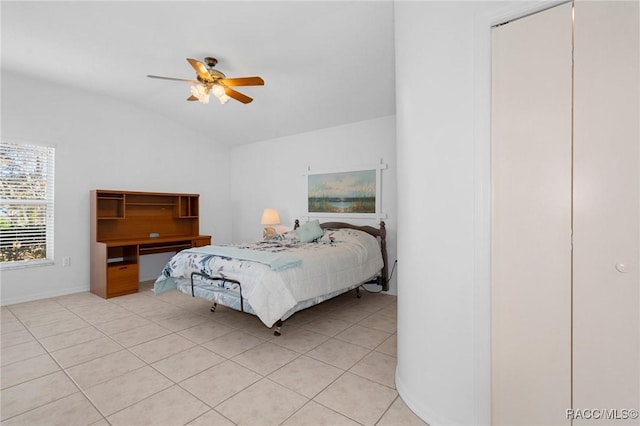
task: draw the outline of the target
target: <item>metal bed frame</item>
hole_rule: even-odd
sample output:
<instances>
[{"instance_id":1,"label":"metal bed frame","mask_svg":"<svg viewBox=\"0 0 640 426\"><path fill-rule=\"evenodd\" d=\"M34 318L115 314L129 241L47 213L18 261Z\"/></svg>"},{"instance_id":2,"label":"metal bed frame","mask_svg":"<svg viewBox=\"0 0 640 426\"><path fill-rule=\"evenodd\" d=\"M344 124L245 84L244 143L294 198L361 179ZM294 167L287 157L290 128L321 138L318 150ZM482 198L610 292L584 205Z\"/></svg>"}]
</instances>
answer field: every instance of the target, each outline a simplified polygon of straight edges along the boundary
<instances>
[{"instance_id":1,"label":"metal bed frame","mask_svg":"<svg viewBox=\"0 0 640 426\"><path fill-rule=\"evenodd\" d=\"M368 281L359 284L355 287L357 299L361 297L360 288L363 284L375 284L381 286L383 291L388 291L388 272L386 242L386 230L385 223L381 220L379 229L371 226L362 226L354 225L343 222L326 222L319 225L324 229L341 229L345 228L361 230L380 239L380 247L383 260L383 267L380 274ZM194 282L194 276L198 276L205 281L221 281L223 285L221 288L212 288L207 291L222 292L227 292L236 289L229 287L225 287L225 283L229 283L236 287L239 293L240 305L240 311L244 313L244 299L242 293L242 284L237 280L222 277L215 277L199 272L192 272L190 277L192 297L195 297ZM274 336L280 336L283 323L282 318L274 324ZM294 230L300 226L299 220L295 219ZM210 309L211 312L215 312L217 305L214 301L214 305Z\"/></svg>"}]
</instances>

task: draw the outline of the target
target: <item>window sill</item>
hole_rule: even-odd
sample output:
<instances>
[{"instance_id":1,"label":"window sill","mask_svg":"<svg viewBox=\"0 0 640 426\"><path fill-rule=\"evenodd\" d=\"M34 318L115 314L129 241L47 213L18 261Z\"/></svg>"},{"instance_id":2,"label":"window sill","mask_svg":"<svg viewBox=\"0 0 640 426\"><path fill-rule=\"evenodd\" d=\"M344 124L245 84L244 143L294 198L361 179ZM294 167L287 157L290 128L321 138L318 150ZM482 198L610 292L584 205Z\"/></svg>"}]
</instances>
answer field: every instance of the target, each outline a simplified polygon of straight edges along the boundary
<instances>
[{"instance_id":1,"label":"window sill","mask_svg":"<svg viewBox=\"0 0 640 426\"><path fill-rule=\"evenodd\" d=\"M0 263L0 271L20 269L45 266L50 266L55 264L54 260L50 259L41 259L37 260L20 261L12 262Z\"/></svg>"}]
</instances>

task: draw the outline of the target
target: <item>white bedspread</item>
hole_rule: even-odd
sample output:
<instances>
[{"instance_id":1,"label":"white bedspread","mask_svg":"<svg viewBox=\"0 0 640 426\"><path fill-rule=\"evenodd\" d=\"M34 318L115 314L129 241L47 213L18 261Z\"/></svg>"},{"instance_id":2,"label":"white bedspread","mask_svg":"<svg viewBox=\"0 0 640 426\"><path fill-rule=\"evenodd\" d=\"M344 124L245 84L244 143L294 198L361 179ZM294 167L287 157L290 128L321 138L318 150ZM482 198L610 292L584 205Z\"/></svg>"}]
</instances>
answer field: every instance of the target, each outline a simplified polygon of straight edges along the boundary
<instances>
[{"instance_id":1,"label":"white bedspread","mask_svg":"<svg viewBox=\"0 0 640 426\"><path fill-rule=\"evenodd\" d=\"M323 296L337 294L365 281L379 273L383 265L379 244L375 237L361 231L350 229L335 230L325 230L325 235L317 242L305 243L286 241L239 246L245 248L250 246L263 251L282 252L301 260L301 266L274 272L265 264L202 253L186 251L176 254L169 262L156 282L154 288L157 294L172 288L191 294L190 276L193 271L211 276L229 278L240 282L245 301L245 310L258 316L265 325L270 327L277 321L295 312L294 307L311 300L322 300ZM213 291L221 285L220 281L204 286L202 281L197 281L198 285L194 290L197 296L238 309L223 292Z\"/></svg>"}]
</instances>

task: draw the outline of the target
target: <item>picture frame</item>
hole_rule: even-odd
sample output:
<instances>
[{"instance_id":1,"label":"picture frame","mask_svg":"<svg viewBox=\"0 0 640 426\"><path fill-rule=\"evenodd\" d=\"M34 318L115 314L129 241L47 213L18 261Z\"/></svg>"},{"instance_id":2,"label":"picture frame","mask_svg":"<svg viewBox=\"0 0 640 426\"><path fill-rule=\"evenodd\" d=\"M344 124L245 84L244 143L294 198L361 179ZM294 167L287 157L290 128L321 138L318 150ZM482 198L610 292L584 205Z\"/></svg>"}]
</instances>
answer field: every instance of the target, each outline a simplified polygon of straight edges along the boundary
<instances>
[{"instance_id":1,"label":"picture frame","mask_svg":"<svg viewBox=\"0 0 640 426\"><path fill-rule=\"evenodd\" d=\"M313 171L309 170L306 174L306 207L308 217L314 217L383 218L387 215L381 214L381 170L387 167L381 163L376 165L351 168Z\"/></svg>"}]
</instances>

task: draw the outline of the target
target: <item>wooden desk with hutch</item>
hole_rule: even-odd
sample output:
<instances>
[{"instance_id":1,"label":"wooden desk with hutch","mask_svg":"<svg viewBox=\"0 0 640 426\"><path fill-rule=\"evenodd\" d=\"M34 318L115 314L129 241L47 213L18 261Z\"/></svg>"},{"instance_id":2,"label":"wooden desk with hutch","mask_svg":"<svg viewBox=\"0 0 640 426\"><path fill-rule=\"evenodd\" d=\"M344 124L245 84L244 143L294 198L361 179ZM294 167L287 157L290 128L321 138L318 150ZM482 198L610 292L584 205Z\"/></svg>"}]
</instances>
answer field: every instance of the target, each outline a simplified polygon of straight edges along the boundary
<instances>
[{"instance_id":1,"label":"wooden desk with hutch","mask_svg":"<svg viewBox=\"0 0 640 426\"><path fill-rule=\"evenodd\" d=\"M141 192L106 190L92 190L91 195L90 266L91 292L104 298L108 298L137 292L139 284L139 259L141 255L168 252L175 252L188 248L209 245L212 237L199 234L199 194L184 194Z\"/></svg>"}]
</instances>

